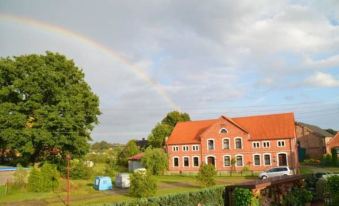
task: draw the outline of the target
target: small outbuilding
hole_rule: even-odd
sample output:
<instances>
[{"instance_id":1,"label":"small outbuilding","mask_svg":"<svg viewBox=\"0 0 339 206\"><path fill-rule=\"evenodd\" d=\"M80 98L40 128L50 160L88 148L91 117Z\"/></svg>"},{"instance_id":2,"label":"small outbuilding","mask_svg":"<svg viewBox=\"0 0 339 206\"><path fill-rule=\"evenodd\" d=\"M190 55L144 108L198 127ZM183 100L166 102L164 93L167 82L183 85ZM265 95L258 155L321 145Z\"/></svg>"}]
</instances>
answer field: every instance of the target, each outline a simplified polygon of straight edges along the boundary
<instances>
[{"instance_id":1,"label":"small outbuilding","mask_svg":"<svg viewBox=\"0 0 339 206\"><path fill-rule=\"evenodd\" d=\"M121 173L117 175L116 178L115 183L116 187L123 188L129 188L130 186L130 178L129 173Z\"/></svg>"},{"instance_id":2,"label":"small outbuilding","mask_svg":"<svg viewBox=\"0 0 339 206\"><path fill-rule=\"evenodd\" d=\"M145 153L139 153L133 156L128 158L128 166L129 172L133 172L135 169L144 168L143 163L142 165L141 159L143 158L144 154Z\"/></svg>"},{"instance_id":3,"label":"small outbuilding","mask_svg":"<svg viewBox=\"0 0 339 206\"><path fill-rule=\"evenodd\" d=\"M106 176L98 176L95 178L94 187L95 189L101 191L108 190L112 190L112 181L110 177Z\"/></svg>"}]
</instances>

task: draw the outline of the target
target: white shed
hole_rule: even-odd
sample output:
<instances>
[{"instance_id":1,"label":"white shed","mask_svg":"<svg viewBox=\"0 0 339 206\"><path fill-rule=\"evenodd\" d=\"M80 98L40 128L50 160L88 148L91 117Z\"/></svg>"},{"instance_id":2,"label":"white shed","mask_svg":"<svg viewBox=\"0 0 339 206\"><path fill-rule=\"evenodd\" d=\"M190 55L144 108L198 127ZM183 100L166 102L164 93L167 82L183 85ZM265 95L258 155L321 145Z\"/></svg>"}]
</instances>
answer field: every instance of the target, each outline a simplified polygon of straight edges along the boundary
<instances>
[{"instance_id":1,"label":"white shed","mask_svg":"<svg viewBox=\"0 0 339 206\"><path fill-rule=\"evenodd\" d=\"M129 173L120 173L116 176L115 183L116 187L123 188L129 188L130 186L130 178Z\"/></svg>"}]
</instances>

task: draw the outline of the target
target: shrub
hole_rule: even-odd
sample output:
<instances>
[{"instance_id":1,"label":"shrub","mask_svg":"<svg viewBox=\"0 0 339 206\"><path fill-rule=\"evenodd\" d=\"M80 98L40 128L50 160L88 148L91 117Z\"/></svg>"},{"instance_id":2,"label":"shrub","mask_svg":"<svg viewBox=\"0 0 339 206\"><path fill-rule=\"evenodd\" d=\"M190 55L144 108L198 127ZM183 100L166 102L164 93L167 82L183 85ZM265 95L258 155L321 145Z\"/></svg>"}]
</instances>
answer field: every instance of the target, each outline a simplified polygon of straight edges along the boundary
<instances>
[{"instance_id":1,"label":"shrub","mask_svg":"<svg viewBox=\"0 0 339 206\"><path fill-rule=\"evenodd\" d=\"M196 178L197 178L197 180L202 187L207 187L212 186L216 184L215 181L215 177L217 173L215 169L214 165L208 164L201 164L198 174Z\"/></svg>"},{"instance_id":2,"label":"shrub","mask_svg":"<svg viewBox=\"0 0 339 206\"><path fill-rule=\"evenodd\" d=\"M186 192L155 197L146 198L142 198L132 201L116 203L108 204L103 205L110 206L165 206L163 205L170 206L176 206L180 205L191 206L197 206L199 203L203 205L214 206L224 205L223 194L224 190L224 186L217 186L213 187L202 189L198 191L190 192Z\"/></svg>"},{"instance_id":3,"label":"shrub","mask_svg":"<svg viewBox=\"0 0 339 206\"><path fill-rule=\"evenodd\" d=\"M156 181L153 176L149 173L146 173L136 172L131 175L130 176L130 187L129 191L131 196L138 197L148 197L153 195L156 193L157 187Z\"/></svg>"},{"instance_id":4,"label":"shrub","mask_svg":"<svg viewBox=\"0 0 339 206\"><path fill-rule=\"evenodd\" d=\"M41 174L43 182L44 188L45 186L45 191L54 191L59 185L60 174L59 173L55 165L49 164L50 163L46 163L42 166L41 170Z\"/></svg>"},{"instance_id":5,"label":"shrub","mask_svg":"<svg viewBox=\"0 0 339 206\"><path fill-rule=\"evenodd\" d=\"M13 173L14 180L14 184L13 186L18 189L21 189L25 187L27 183L28 171L24 169L21 165L17 165L17 168L14 174Z\"/></svg>"},{"instance_id":6,"label":"shrub","mask_svg":"<svg viewBox=\"0 0 339 206\"><path fill-rule=\"evenodd\" d=\"M332 203L335 205L339 205L339 176L337 175L335 175L328 178L327 179L327 187L328 191L330 194L331 200L332 198Z\"/></svg>"},{"instance_id":7,"label":"shrub","mask_svg":"<svg viewBox=\"0 0 339 206\"><path fill-rule=\"evenodd\" d=\"M290 192L284 197L283 201L283 205L286 206L303 206L307 203L311 202L312 200L312 193L304 188L293 188L291 192Z\"/></svg>"},{"instance_id":8,"label":"shrub","mask_svg":"<svg viewBox=\"0 0 339 206\"><path fill-rule=\"evenodd\" d=\"M87 166L84 162L84 161L76 159L72 159L70 163L70 175L71 179L90 179L93 173L93 169ZM67 171L64 171L64 173L65 175Z\"/></svg>"},{"instance_id":9,"label":"shrub","mask_svg":"<svg viewBox=\"0 0 339 206\"><path fill-rule=\"evenodd\" d=\"M40 170L38 168L34 167L32 169L29 176L28 181L28 187L29 191L36 192L48 192L53 190L59 186L59 181L60 175L56 168L56 166L48 163L45 163Z\"/></svg>"},{"instance_id":10,"label":"shrub","mask_svg":"<svg viewBox=\"0 0 339 206\"><path fill-rule=\"evenodd\" d=\"M306 159L302 162L306 165L316 165L320 164L320 160L314 159Z\"/></svg>"},{"instance_id":11,"label":"shrub","mask_svg":"<svg viewBox=\"0 0 339 206\"><path fill-rule=\"evenodd\" d=\"M34 192L38 192L43 191L43 186L41 173L38 168L34 167L31 170L28 180L28 190Z\"/></svg>"},{"instance_id":12,"label":"shrub","mask_svg":"<svg viewBox=\"0 0 339 206\"><path fill-rule=\"evenodd\" d=\"M167 164L168 160L167 155L163 149L157 148L153 149L150 147L149 147L145 150L144 157L142 158L142 162L143 164L147 169L149 171L154 175L159 175L164 173L164 172L167 168Z\"/></svg>"},{"instance_id":13,"label":"shrub","mask_svg":"<svg viewBox=\"0 0 339 206\"><path fill-rule=\"evenodd\" d=\"M332 159L331 155L327 154L328 155L323 156L321 160L321 165L324 166L331 166L332 164Z\"/></svg>"},{"instance_id":14,"label":"shrub","mask_svg":"<svg viewBox=\"0 0 339 206\"><path fill-rule=\"evenodd\" d=\"M253 196L252 192L249 189L236 187L233 193L234 200L235 202L235 206L247 206L251 205L252 200Z\"/></svg>"},{"instance_id":15,"label":"shrub","mask_svg":"<svg viewBox=\"0 0 339 206\"><path fill-rule=\"evenodd\" d=\"M316 183L316 197L314 198L319 199L324 199L325 196L324 195L327 191L327 181L324 179L323 178L319 179Z\"/></svg>"}]
</instances>

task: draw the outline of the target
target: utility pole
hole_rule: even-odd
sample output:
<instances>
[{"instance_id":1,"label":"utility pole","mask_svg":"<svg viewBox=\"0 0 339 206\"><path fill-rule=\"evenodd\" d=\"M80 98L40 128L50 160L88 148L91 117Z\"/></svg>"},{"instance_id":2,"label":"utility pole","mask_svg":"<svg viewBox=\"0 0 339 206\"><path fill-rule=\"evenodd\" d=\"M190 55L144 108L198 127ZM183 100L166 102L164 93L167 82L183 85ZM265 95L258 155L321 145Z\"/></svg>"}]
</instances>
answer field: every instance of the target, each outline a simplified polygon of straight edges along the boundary
<instances>
[{"instance_id":1,"label":"utility pole","mask_svg":"<svg viewBox=\"0 0 339 206\"><path fill-rule=\"evenodd\" d=\"M70 165L71 155L69 154L66 155L67 167L67 186L66 191L67 189L67 194L66 201L65 201L67 206L71 205L70 204Z\"/></svg>"}]
</instances>

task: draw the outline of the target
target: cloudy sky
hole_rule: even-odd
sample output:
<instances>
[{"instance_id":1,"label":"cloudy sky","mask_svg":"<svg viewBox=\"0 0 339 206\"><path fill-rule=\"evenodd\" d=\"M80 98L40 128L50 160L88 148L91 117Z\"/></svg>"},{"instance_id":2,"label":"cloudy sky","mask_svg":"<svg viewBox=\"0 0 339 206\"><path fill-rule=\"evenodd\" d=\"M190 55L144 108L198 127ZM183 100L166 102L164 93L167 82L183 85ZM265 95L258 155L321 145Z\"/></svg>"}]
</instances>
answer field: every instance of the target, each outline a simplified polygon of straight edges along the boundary
<instances>
[{"instance_id":1,"label":"cloudy sky","mask_svg":"<svg viewBox=\"0 0 339 206\"><path fill-rule=\"evenodd\" d=\"M43 53L47 50L61 53L72 59L85 73L86 79L100 99L100 106L103 113L100 117L100 123L93 132L93 139L124 143L130 139L146 137L154 125L168 112L175 109L188 112L192 119L216 118L221 115L234 116L286 112L294 112L297 120L327 128L339 129L339 0L327 1L245 0L232 1L160 0L139 1L125 0L93 0L0 0L0 56L5 57L33 53Z\"/></svg>"}]
</instances>

